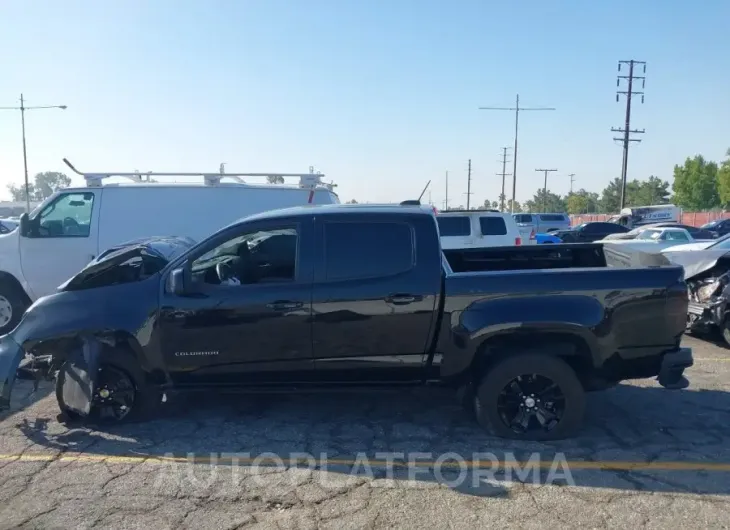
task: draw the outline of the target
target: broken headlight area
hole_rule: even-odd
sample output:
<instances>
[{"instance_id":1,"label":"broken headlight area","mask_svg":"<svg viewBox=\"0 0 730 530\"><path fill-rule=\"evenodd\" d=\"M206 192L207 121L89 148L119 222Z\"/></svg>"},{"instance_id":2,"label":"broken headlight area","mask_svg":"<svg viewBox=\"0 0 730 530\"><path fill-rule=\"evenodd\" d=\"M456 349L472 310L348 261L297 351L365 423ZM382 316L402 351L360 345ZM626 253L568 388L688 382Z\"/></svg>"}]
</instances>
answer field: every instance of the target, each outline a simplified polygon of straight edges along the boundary
<instances>
[{"instance_id":1,"label":"broken headlight area","mask_svg":"<svg viewBox=\"0 0 730 530\"><path fill-rule=\"evenodd\" d=\"M687 281L689 303L688 310L688 329L698 331L709 326L725 326L727 309L730 301L730 271L722 271L718 276L717 271L711 271L709 275L701 278Z\"/></svg>"}]
</instances>

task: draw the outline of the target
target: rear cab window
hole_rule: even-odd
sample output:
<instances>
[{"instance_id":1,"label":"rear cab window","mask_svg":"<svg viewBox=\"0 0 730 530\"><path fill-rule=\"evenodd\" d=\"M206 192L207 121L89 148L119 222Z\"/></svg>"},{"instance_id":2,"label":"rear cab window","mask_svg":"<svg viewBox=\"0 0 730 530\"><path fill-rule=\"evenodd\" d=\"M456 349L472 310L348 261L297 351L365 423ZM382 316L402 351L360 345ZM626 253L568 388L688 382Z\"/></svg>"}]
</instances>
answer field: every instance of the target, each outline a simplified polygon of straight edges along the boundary
<instances>
[{"instance_id":1,"label":"rear cab window","mask_svg":"<svg viewBox=\"0 0 730 530\"><path fill-rule=\"evenodd\" d=\"M388 221L325 221L324 226L325 270L325 280L332 281L391 276L407 272L415 267L415 241L413 227L408 222Z\"/></svg>"},{"instance_id":2,"label":"rear cab window","mask_svg":"<svg viewBox=\"0 0 730 530\"><path fill-rule=\"evenodd\" d=\"M471 219L467 216L457 216L441 215L437 216L437 220L439 231L441 237L456 236L471 236Z\"/></svg>"},{"instance_id":3,"label":"rear cab window","mask_svg":"<svg viewBox=\"0 0 730 530\"><path fill-rule=\"evenodd\" d=\"M504 220L502 217L492 216L482 216L479 220L481 234L485 236L500 236L507 235L507 228Z\"/></svg>"}]
</instances>

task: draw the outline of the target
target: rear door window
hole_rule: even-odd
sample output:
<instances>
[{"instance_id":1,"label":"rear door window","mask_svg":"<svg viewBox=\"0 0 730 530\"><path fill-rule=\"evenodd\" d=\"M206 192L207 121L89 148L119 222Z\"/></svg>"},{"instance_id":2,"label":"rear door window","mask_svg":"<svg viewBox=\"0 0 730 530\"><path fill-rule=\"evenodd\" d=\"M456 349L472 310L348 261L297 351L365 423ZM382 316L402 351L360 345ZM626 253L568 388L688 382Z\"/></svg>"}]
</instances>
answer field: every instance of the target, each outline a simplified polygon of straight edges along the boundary
<instances>
[{"instance_id":1,"label":"rear door window","mask_svg":"<svg viewBox=\"0 0 730 530\"><path fill-rule=\"evenodd\" d=\"M541 214L539 218L543 221L552 222L563 222L566 220L564 215L560 214Z\"/></svg>"},{"instance_id":2,"label":"rear door window","mask_svg":"<svg viewBox=\"0 0 730 530\"><path fill-rule=\"evenodd\" d=\"M481 234L487 236L501 236L507 234L507 228L503 218L494 216L484 216L479 219L480 224Z\"/></svg>"},{"instance_id":3,"label":"rear door window","mask_svg":"<svg viewBox=\"0 0 730 530\"><path fill-rule=\"evenodd\" d=\"M404 222L326 222L324 226L325 254L325 275L327 280L333 281L362 278L390 276L409 271L415 266L415 246L412 226Z\"/></svg>"},{"instance_id":4,"label":"rear door window","mask_svg":"<svg viewBox=\"0 0 730 530\"><path fill-rule=\"evenodd\" d=\"M516 214L518 215L513 215L513 219L514 217L516 223L532 223L532 215L524 214Z\"/></svg>"},{"instance_id":5,"label":"rear door window","mask_svg":"<svg viewBox=\"0 0 730 530\"><path fill-rule=\"evenodd\" d=\"M471 224L469 216L437 216L437 221L438 223L440 236L471 236Z\"/></svg>"}]
</instances>

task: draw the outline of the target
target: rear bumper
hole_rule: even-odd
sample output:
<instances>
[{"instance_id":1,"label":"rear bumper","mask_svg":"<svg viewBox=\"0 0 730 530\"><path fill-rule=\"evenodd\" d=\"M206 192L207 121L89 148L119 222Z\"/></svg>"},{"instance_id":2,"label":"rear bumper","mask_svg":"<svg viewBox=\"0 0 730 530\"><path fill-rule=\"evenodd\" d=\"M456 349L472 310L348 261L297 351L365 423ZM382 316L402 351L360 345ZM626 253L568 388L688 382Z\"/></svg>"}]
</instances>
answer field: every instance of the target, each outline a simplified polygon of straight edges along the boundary
<instances>
[{"instance_id":1,"label":"rear bumper","mask_svg":"<svg viewBox=\"0 0 730 530\"><path fill-rule=\"evenodd\" d=\"M21 361L24 357L25 353L21 346L9 335L0 336L0 411L8 409L10 405L11 392L16 378L16 373Z\"/></svg>"},{"instance_id":2,"label":"rear bumper","mask_svg":"<svg viewBox=\"0 0 730 530\"><path fill-rule=\"evenodd\" d=\"M660 385L669 389L681 389L685 388L689 385L689 381L683 374L685 369L693 366L693 356L691 348L681 348L664 354L662 357L660 372L657 378Z\"/></svg>"}]
</instances>

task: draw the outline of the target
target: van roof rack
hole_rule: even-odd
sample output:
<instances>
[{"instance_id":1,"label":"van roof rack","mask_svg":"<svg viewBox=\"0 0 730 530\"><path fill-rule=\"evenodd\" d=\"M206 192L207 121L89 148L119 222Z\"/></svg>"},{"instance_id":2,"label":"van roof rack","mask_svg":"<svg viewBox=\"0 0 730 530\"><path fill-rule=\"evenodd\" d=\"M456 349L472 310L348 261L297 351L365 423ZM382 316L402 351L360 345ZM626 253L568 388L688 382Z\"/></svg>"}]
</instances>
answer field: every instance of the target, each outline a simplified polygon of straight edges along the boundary
<instances>
[{"instance_id":1,"label":"van roof rack","mask_svg":"<svg viewBox=\"0 0 730 530\"><path fill-rule=\"evenodd\" d=\"M141 173L137 171L133 172L100 172L88 173L77 170L68 159L63 158L63 162L76 174L83 176L88 187L98 187L103 186L103 180L115 177L125 178L137 183L149 182L150 177L202 177L204 186L213 186L222 185L221 180L225 178L233 180L238 184L246 186L253 185L246 182L243 178L256 177L274 177L282 182L285 178L299 178L298 187L308 189L325 188L332 192L337 185L333 183L326 184L322 180L324 174L317 172L311 167L309 173L282 173L272 172L250 173L224 173L222 166L220 172L149 172Z\"/></svg>"}]
</instances>

